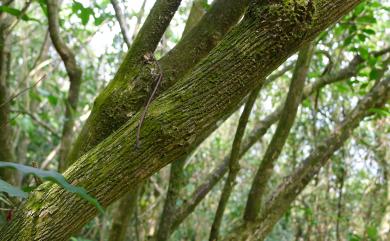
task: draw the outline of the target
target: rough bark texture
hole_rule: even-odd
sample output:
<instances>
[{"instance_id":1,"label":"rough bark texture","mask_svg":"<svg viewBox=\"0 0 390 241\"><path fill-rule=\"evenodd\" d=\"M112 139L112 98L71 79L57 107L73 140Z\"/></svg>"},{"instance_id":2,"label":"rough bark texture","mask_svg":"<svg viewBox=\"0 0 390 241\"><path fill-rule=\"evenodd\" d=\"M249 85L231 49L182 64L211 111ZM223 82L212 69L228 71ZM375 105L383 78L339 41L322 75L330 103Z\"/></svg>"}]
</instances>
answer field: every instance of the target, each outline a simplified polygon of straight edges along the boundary
<instances>
[{"instance_id":1,"label":"rough bark texture","mask_svg":"<svg viewBox=\"0 0 390 241\"><path fill-rule=\"evenodd\" d=\"M125 60L122 64L121 70L126 68L114 78L112 86L116 85L115 89L108 88L101 93L97 99L97 102L105 102L100 106L94 106L93 110L76 141L69 156L69 162L72 163L83 154L91 149L116 130L128 120L133 117L138 110L141 109L150 90L154 77L149 71L158 67L154 65L150 66L145 66L146 70L141 68L131 73L128 69L132 69L129 61ZM159 61L164 75L158 94L172 86L181 77L210 52L232 26L238 21L247 5L248 0L241 1L233 0L215 0L210 10L190 32L168 53Z\"/></svg>"},{"instance_id":2,"label":"rough bark texture","mask_svg":"<svg viewBox=\"0 0 390 241\"><path fill-rule=\"evenodd\" d=\"M169 180L168 191L167 191L162 213L161 212L159 223L158 221L157 231L155 235L155 240L161 241L169 239L171 224L172 226L172 220L175 214L176 206L179 194L184 184L183 177L184 179L184 166L187 159L186 157L179 160L175 161L171 164ZM189 16L186 22L185 31L184 29L183 36L187 33L200 21L202 17L205 12L201 5L203 0L195 0L191 8Z\"/></svg>"},{"instance_id":3,"label":"rough bark texture","mask_svg":"<svg viewBox=\"0 0 390 241\"><path fill-rule=\"evenodd\" d=\"M229 173L222 191L213 223L211 228L209 241L218 240L219 232L224 212L232 191L234 187L236 178L240 169L239 161L240 153L240 149L242 141L249 118L251 112L254 105L259 92L262 86L260 86L251 92L248 98L248 100L242 113L240 117L239 122L233 142L230 155L229 162Z\"/></svg>"},{"instance_id":4,"label":"rough bark texture","mask_svg":"<svg viewBox=\"0 0 390 241\"><path fill-rule=\"evenodd\" d=\"M103 206L108 205L126 193L128 187L139 183L169 163L185 156L199 143L217 128L217 123L222 117L232 113L247 94L260 83L256 80L263 79L303 45L314 38L317 34L336 21L358 4L360 0L317 0L303 3L279 2L269 5L253 4L240 24L227 34L217 47L193 69L191 75L187 75L154 101L150 107L148 116L143 126L140 149L135 149L135 138L133 138L138 123L139 113L127 122L121 128L75 162L63 175L73 184L82 186L98 199ZM66 240L69 236L80 228L97 213L96 209L85 201L53 184L47 183L37 188L16 212L14 220L0 231L3 240ZM115 93L116 85L110 87ZM98 98L97 106L102 104Z\"/></svg>"},{"instance_id":5,"label":"rough bark texture","mask_svg":"<svg viewBox=\"0 0 390 241\"><path fill-rule=\"evenodd\" d=\"M299 53L295 68L290 85L289 90L276 130L269 144L262 160L253 180L245 209L244 216L244 221L254 221L259 213L266 188L269 179L272 175L275 163L279 156L283 148L294 122L299 105L301 101L304 88L304 84L307 77L312 55L313 47L310 43L308 46L303 47Z\"/></svg>"},{"instance_id":6,"label":"rough bark texture","mask_svg":"<svg viewBox=\"0 0 390 241\"><path fill-rule=\"evenodd\" d=\"M254 223L247 223L236 229L232 235L226 240L264 240L266 236L270 233L274 225L287 210L293 202L306 186L327 162L334 152L336 152L351 135L353 131L365 117L372 114L369 110L372 108L379 108L385 104L390 98L390 78L387 78L372 88L370 92L366 95L338 126L334 130L332 134L325 140L312 150L311 154L303 161L300 167L295 170L292 174L284 178L282 183L278 186L276 190L266 202L264 210L260 215L259 219Z\"/></svg>"},{"instance_id":7,"label":"rough bark texture","mask_svg":"<svg viewBox=\"0 0 390 241\"><path fill-rule=\"evenodd\" d=\"M73 135L73 130L75 119L75 114L78 104L82 73L81 69L78 65L74 54L70 48L66 44L60 36L59 17L59 0L47 0L48 18L49 32L53 45L60 56L65 66L70 82L67 99L65 103L65 118L63 126L60 150L59 170L64 171L67 166L66 160L71 146Z\"/></svg>"}]
</instances>

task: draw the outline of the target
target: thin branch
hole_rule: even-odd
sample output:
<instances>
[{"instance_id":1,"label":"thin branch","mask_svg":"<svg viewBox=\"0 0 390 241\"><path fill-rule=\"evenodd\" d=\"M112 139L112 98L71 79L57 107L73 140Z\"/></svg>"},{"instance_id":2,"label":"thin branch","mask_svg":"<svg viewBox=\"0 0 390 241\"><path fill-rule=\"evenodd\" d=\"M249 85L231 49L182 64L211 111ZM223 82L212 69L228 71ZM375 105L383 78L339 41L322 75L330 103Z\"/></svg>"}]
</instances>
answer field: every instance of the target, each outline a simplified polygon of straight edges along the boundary
<instances>
[{"instance_id":1,"label":"thin branch","mask_svg":"<svg viewBox=\"0 0 390 241\"><path fill-rule=\"evenodd\" d=\"M59 0L47 0L48 12L48 19L49 31L52 42L56 50L60 56L63 61L71 83L80 81L82 72L76 61L75 55L72 51L66 44L60 35L59 18Z\"/></svg>"},{"instance_id":2,"label":"thin branch","mask_svg":"<svg viewBox=\"0 0 390 241\"><path fill-rule=\"evenodd\" d=\"M222 178L228 170L228 163L229 157L226 156L220 165L209 174L205 179L195 190L186 201L176 212L171 229L174 230L185 220L188 215L190 215L197 206L204 198ZM330 73L320 78L313 83L305 86L302 101L320 89L328 85L336 82L343 81L357 74L359 65L364 60L359 56L355 56L348 66L335 73ZM254 129L248 137L246 137L241 148L240 154L240 158L256 143L258 142L272 125L278 121L282 112L282 104L269 115L257 124ZM381 51L374 52L382 55L390 51Z\"/></svg>"},{"instance_id":3,"label":"thin branch","mask_svg":"<svg viewBox=\"0 0 390 241\"><path fill-rule=\"evenodd\" d=\"M278 125L275 132L256 173L252 183L244 213L244 220L250 222L254 221L259 212L268 181L272 175L275 163L279 156L283 148L292 127L294 123L298 107L301 101L305 82L308 72L313 50L313 44L309 44L300 50L290 85L289 90L282 112L280 116Z\"/></svg>"},{"instance_id":4,"label":"thin branch","mask_svg":"<svg viewBox=\"0 0 390 241\"><path fill-rule=\"evenodd\" d=\"M138 11L137 21L134 27L133 33L131 37L132 42L135 38L138 32L144 15L145 11L145 7L147 0L144 0L142 4L139 13Z\"/></svg>"},{"instance_id":5,"label":"thin branch","mask_svg":"<svg viewBox=\"0 0 390 241\"><path fill-rule=\"evenodd\" d=\"M60 144L58 145L50 152L42 163L40 167L42 169L46 169L50 163L52 161L59 151L60 147Z\"/></svg>"},{"instance_id":6,"label":"thin branch","mask_svg":"<svg viewBox=\"0 0 390 241\"><path fill-rule=\"evenodd\" d=\"M158 61L156 61L152 53L149 56L149 61L152 61L157 65L158 69L157 78L155 82L155 85L152 92L148 98L145 104L144 109L141 114L141 115L137 129L136 138L136 147L139 148L140 148L140 134L141 130L146 114L151 102L153 99L160 85L163 78L163 72L160 65Z\"/></svg>"},{"instance_id":7,"label":"thin branch","mask_svg":"<svg viewBox=\"0 0 390 241\"><path fill-rule=\"evenodd\" d=\"M60 56L65 66L69 78L70 84L68 92L68 95L65 106L65 119L62 132L60 153L59 170L62 171L66 169L68 165L66 161L72 140L74 123L74 113L77 108L81 83L82 71L76 61L75 55L60 36L59 17L59 7L60 2L57 0L46 0L47 3L49 31L52 42L56 50Z\"/></svg>"},{"instance_id":8,"label":"thin branch","mask_svg":"<svg viewBox=\"0 0 390 241\"><path fill-rule=\"evenodd\" d=\"M32 0L30 0L26 2L24 6L20 12L19 16L17 16L17 17L14 21L6 30L7 33L11 33L20 21L21 19L25 14L30 6L32 2Z\"/></svg>"},{"instance_id":9,"label":"thin branch","mask_svg":"<svg viewBox=\"0 0 390 241\"><path fill-rule=\"evenodd\" d=\"M269 233L274 225L290 206L290 205L302 191L306 186L327 162L330 158L344 143L350 136L354 130L364 118L372 114L369 110L372 108L379 108L385 104L390 98L390 78L386 78L373 87L369 93L361 99L357 105L347 116L341 124L335 127L333 133L325 140L312 150L311 154L303 161L300 167L295 170L292 174L284 178L282 183L276 189L267 201L264 209L256 223L251 229L256 231L252 235L261 240Z\"/></svg>"},{"instance_id":10,"label":"thin branch","mask_svg":"<svg viewBox=\"0 0 390 241\"><path fill-rule=\"evenodd\" d=\"M236 178L240 169L239 161L240 153L240 149L245 131L249 118L251 112L254 105L259 92L262 86L260 86L253 90L250 94L244 109L241 115L232 146L229 161L229 171L227 179L223 188L214 219L211 229L209 239L211 241L218 240L220 227L222 222L223 215L227 204L234 187Z\"/></svg>"},{"instance_id":11,"label":"thin branch","mask_svg":"<svg viewBox=\"0 0 390 241\"><path fill-rule=\"evenodd\" d=\"M131 44L131 39L128 27L126 23L125 17L121 9L117 0L111 0L111 2L112 6L113 6L117 21L118 21L121 31L124 41L126 44L129 49Z\"/></svg>"},{"instance_id":12,"label":"thin branch","mask_svg":"<svg viewBox=\"0 0 390 241\"><path fill-rule=\"evenodd\" d=\"M54 136L58 138L60 138L60 136L56 133L59 131L57 131L52 127L46 123L41 120L36 116L32 113L29 112L25 110L11 110L11 112L19 113L20 114L27 115L34 121L43 128L48 131Z\"/></svg>"},{"instance_id":13,"label":"thin branch","mask_svg":"<svg viewBox=\"0 0 390 241\"><path fill-rule=\"evenodd\" d=\"M9 99L1 104L0 103L0 108L1 108L5 105L9 103L21 95L34 88L47 76L45 75L44 75L39 79L31 86L24 89L10 97Z\"/></svg>"},{"instance_id":14,"label":"thin branch","mask_svg":"<svg viewBox=\"0 0 390 241\"><path fill-rule=\"evenodd\" d=\"M169 24L180 4L182 0L157 0L144 23L135 39L129 52L126 59L131 62L135 60L142 61L143 56L148 53L153 53L157 47L158 44Z\"/></svg>"}]
</instances>

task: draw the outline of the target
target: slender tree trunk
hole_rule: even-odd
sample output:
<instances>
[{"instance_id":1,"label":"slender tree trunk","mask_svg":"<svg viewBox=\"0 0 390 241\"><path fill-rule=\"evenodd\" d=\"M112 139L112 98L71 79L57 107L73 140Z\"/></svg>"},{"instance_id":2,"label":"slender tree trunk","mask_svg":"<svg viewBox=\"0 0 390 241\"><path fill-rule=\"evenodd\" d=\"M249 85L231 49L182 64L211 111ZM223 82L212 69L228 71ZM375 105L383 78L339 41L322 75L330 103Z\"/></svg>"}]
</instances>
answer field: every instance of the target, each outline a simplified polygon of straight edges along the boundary
<instances>
[{"instance_id":1,"label":"slender tree trunk","mask_svg":"<svg viewBox=\"0 0 390 241\"><path fill-rule=\"evenodd\" d=\"M167 240L169 236L172 223L172 218L174 217L176 209L176 203L178 199L180 191L183 186L184 172L184 166L187 159L183 157L183 159L175 161L172 164L170 171L169 185L165 202L164 203L163 211L160 217L157 231L155 240L160 241Z\"/></svg>"},{"instance_id":2,"label":"slender tree trunk","mask_svg":"<svg viewBox=\"0 0 390 241\"><path fill-rule=\"evenodd\" d=\"M245 209L244 216L244 220L250 222L254 221L260 211L267 184L273 172L274 166L283 148L295 120L296 114L303 95L304 85L308 72L313 50L313 44L309 44L303 47L298 56L298 58L289 89L289 92L285 102L277 128L261 162L253 181Z\"/></svg>"},{"instance_id":3,"label":"slender tree trunk","mask_svg":"<svg viewBox=\"0 0 390 241\"><path fill-rule=\"evenodd\" d=\"M60 56L65 66L69 78L70 84L68 92L68 96L65 102L65 118L62 131L59 162L59 171L64 171L68 165L66 162L68 154L70 150L73 137L73 131L75 120L75 116L79 99L79 95L82 75L82 71L76 61L75 55L60 36L59 16L60 2L59 0L46 0L48 16L49 32L53 44L57 52Z\"/></svg>"},{"instance_id":4,"label":"slender tree trunk","mask_svg":"<svg viewBox=\"0 0 390 241\"><path fill-rule=\"evenodd\" d=\"M343 191L345 175L345 171L342 171L342 173L340 173L337 179L338 179L338 188L337 207L336 226L336 240L338 241L342 240L341 238L340 223L342 218L342 214L343 204L342 205L343 197Z\"/></svg>"},{"instance_id":5,"label":"slender tree trunk","mask_svg":"<svg viewBox=\"0 0 390 241\"><path fill-rule=\"evenodd\" d=\"M109 237L108 241L122 241L126 240L126 235L131 217L134 215L135 207L136 209L137 204L139 188L137 187L123 197L119 203L119 207L115 209L115 212L113 218L113 223L111 228Z\"/></svg>"},{"instance_id":6,"label":"slender tree trunk","mask_svg":"<svg viewBox=\"0 0 390 241\"><path fill-rule=\"evenodd\" d=\"M245 107L240 117L239 122L233 142L231 150L231 154L229 160L229 170L227 178L221 194L217 209L211 229L209 239L211 241L218 240L220 228L225 209L235 184L236 178L240 169L239 161L240 149L245 131L249 118L251 112L254 105L259 92L262 86L261 85L251 92L245 105Z\"/></svg>"},{"instance_id":7,"label":"slender tree trunk","mask_svg":"<svg viewBox=\"0 0 390 241\"><path fill-rule=\"evenodd\" d=\"M220 165L208 175L205 182L201 183L195 190L189 199L175 212L176 214L173 222L172 231L176 229L181 224L185 218L191 214L196 207L221 179L224 176L228 169L228 164L229 156L226 156ZM313 83L306 86L304 90L302 101L325 86L336 82L345 80L355 75L359 69L358 67L363 60L360 56L355 56L348 66L335 73L330 73L320 78ZM256 125L250 135L246 137L240 149L240 158L256 143L258 142L271 126L279 120L282 112L282 105L277 107L275 111L266 117ZM287 67L270 76L265 82L269 83L283 75L290 67ZM371 53L376 56L384 55L389 50L387 50Z\"/></svg>"}]
</instances>

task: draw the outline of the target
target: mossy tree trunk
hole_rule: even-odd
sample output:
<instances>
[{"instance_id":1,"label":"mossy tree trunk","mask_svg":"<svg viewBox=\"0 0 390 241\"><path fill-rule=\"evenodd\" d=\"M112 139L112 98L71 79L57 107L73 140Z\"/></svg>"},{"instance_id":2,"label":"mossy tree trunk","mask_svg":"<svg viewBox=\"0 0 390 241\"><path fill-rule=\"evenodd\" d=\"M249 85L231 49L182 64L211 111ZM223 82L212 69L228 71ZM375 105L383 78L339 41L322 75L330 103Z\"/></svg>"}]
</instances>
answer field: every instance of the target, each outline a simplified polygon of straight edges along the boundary
<instances>
[{"instance_id":1,"label":"mossy tree trunk","mask_svg":"<svg viewBox=\"0 0 390 241\"><path fill-rule=\"evenodd\" d=\"M77 160L63 175L73 184L83 186L106 207L126 193L129 187L140 183L166 165L187 155L215 129L219 120L235 111L242 100L252 90L269 74L302 46L357 5L360 0L315 0L313 1L269 1L268 5L261 1L253 1L244 18L203 60L171 88L154 100L150 107L141 132L141 148L135 149L135 135L141 113L126 113L133 117L118 130ZM97 214L97 210L85 201L53 184L46 183L37 188L16 212L14 220L0 231L0 235L3 240L66 240ZM108 115L119 110L107 103L117 103L123 100L125 94L124 87L133 88L125 80L130 76L150 76L148 69L154 67L147 65L142 72L134 71L134 67L122 65L115 79L95 102L94 110L99 109Z\"/></svg>"}]
</instances>

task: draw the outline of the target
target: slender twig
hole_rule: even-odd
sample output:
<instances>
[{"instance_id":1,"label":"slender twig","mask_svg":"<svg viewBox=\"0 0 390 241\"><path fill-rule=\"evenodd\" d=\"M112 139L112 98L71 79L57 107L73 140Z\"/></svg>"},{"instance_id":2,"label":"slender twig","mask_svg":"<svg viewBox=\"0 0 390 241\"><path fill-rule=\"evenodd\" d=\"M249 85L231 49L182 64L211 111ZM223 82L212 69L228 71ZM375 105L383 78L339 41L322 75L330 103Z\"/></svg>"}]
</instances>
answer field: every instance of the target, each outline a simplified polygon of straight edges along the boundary
<instances>
[{"instance_id":1,"label":"slender twig","mask_svg":"<svg viewBox=\"0 0 390 241\"><path fill-rule=\"evenodd\" d=\"M126 24L125 17L121 9L117 0L111 0L111 2L112 6L113 6L117 21L118 21L124 41L126 44L128 48L130 48L131 42L130 33L129 35L129 30Z\"/></svg>"},{"instance_id":2,"label":"slender twig","mask_svg":"<svg viewBox=\"0 0 390 241\"><path fill-rule=\"evenodd\" d=\"M8 100L1 104L0 103L0 108L2 108L2 107L10 102L21 95L37 86L39 82L41 82L46 76L47 75L43 75L41 78L36 81L33 85L22 90L8 99Z\"/></svg>"},{"instance_id":3,"label":"slender twig","mask_svg":"<svg viewBox=\"0 0 390 241\"><path fill-rule=\"evenodd\" d=\"M11 110L11 112L13 112L21 114L27 115L38 124L42 127L48 131L53 135L58 138L60 138L56 130L46 123L41 120L35 115L34 114L27 111L23 109L21 110Z\"/></svg>"},{"instance_id":4,"label":"slender twig","mask_svg":"<svg viewBox=\"0 0 390 241\"><path fill-rule=\"evenodd\" d=\"M6 31L9 33L11 33L20 21L21 19L25 14L30 6L32 2L31 0L30 0L28 1L27 1L25 5L20 12L19 16L17 16L16 20L10 25Z\"/></svg>"},{"instance_id":5,"label":"slender twig","mask_svg":"<svg viewBox=\"0 0 390 241\"><path fill-rule=\"evenodd\" d=\"M243 138L248 121L257 97L262 85L261 85L254 90L253 90L249 96L248 100L241 115L232 146L229 161L229 172L222 191L213 223L211 229L209 239L211 241L218 240L219 232L223 217L225 209L235 184L236 178L240 169L239 161L240 153L240 149Z\"/></svg>"}]
</instances>

